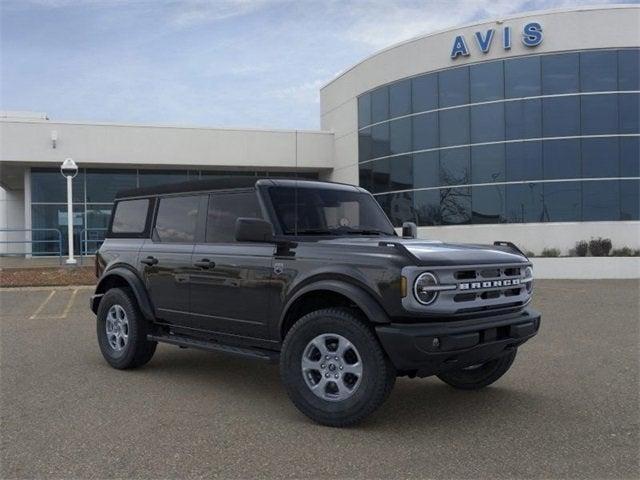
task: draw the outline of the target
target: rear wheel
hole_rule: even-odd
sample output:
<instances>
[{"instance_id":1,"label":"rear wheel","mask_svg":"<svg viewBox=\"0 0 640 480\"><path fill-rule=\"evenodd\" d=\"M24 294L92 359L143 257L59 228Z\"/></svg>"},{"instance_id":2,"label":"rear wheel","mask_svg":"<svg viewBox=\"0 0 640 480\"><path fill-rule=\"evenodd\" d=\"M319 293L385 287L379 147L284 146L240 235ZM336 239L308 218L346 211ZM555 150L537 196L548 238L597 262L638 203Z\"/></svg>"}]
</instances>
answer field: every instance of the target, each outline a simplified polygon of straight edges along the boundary
<instances>
[{"instance_id":1,"label":"rear wheel","mask_svg":"<svg viewBox=\"0 0 640 480\"><path fill-rule=\"evenodd\" d=\"M109 289L100 302L97 314L97 334L99 346L106 361L113 367L119 369L135 368L145 364L152 358L158 342L147 341L148 327L148 322L142 315L130 290L121 288Z\"/></svg>"},{"instance_id":2,"label":"rear wheel","mask_svg":"<svg viewBox=\"0 0 640 480\"><path fill-rule=\"evenodd\" d=\"M396 372L370 328L347 308L330 308L316 311L308 314L298 321L287 334L282 350L280 365L282 379L288 394L293 402L300 411L317 422L326 425L340 427L354 424L364 419L380 406L388 396L395 382Z\"/></svg>"},{"instance_id":3,"label":"rear wheel","mask_svg":"<svg viewBox=\"0 0 640 480\"><path fill-rule=\"evenodd\" d=\"M442 373L437 375L439 379L457 389L470 390L474 390L483 388L493 383L503 376L510 368L514 361L518 350L514 349L512 351L500 357L484 363Z\"/></svg>"}]
</instances>

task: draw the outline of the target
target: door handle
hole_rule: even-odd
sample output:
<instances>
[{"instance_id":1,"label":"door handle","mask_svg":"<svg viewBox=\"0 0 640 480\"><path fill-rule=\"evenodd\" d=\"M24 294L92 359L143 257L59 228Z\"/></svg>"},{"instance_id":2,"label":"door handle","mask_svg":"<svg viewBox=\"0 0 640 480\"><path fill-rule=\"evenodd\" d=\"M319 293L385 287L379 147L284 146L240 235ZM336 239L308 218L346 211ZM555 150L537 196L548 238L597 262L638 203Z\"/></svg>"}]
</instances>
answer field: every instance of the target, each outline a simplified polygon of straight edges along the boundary
<instances>
[{"instance_id":1,"label":"door handle","mask_svg":"<svg viewBox=\"0 0 640 480\"><path fill-rule=\"evenodd\" d=\"M208 259L201 259L203 260L194 262L194 266L199 267L205 269L214 268L215 266L215 262L213 262Z\"/></svg>"},{"instance_id":2,"label":"door handle","mask_svg":"<svg viewBox=\"0 0 640 480\"><path fill-rule=\"evenodd\" d=\"M152 256L149 256L141 260L141 263L151 266L152 266L158 263L159 262L158 259Z\"/></svg>"}]
</instances>

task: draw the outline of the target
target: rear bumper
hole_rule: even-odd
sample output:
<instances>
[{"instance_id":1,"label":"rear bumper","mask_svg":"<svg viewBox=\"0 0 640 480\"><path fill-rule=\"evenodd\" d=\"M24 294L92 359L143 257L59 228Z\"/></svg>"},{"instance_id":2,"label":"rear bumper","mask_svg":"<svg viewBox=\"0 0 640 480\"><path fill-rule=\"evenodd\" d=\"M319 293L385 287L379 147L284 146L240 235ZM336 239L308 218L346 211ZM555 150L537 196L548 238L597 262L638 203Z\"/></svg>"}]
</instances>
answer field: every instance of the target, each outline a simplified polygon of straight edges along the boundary
<instances>
[{"instance_id":1,"label":"rear bumper","mask_svg":"<svg viewBox=\"0 0 640 480\"><path fill-rule=\"evenodd\" d=\"M389 324L376 327L377 335L395 367L401 372L413 372L422 377L436 374L445 371L481 363L500 356L517 347L536 335L540 326L541 314L531 309L527 309L521 312L463 321L416 324Z\"/></svg>"}]
</instances>

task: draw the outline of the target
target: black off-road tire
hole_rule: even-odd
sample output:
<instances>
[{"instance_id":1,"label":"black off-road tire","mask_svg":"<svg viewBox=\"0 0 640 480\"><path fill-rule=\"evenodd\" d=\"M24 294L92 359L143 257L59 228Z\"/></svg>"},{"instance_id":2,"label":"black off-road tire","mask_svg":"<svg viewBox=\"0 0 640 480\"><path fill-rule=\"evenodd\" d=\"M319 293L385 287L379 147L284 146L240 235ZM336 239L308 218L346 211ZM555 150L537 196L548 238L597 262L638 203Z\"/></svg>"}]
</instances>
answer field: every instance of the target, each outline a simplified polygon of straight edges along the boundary
<instances>
[{"instance_id":1,"label":"black off-road tire","mask_svg":"<svg viewBox=\"0 0 640 480\"><path fill-rule=\"evenodd\" d=\"M149 332L149 323L143 316L131 291L125 288L114 288L107 291L100 302L97 314L97 336L100 349L106 361L113 367L117 369L130 369L142 366L149 362L155 353L157 342L146 340ZM106 328L107 315L114 305L120 305L126 314L128 325L128 337L127 342L123 349L118 351L112 347L107 337Z\"/></svg>"},{"instance_id":2,"label":"black off-road tire","mask_svg":"<svg viewBox=\"0 0 640 480\"><path fill-rule=\"evenodd\" d=\"M396 372L369 325L356 314L347 308L329 308L311 312L296 322L286 336L281 352L280 363L281 378L289 396L299 410L313 420L321 424L334 427L344 427L358 423L371 414L387 399L395 383ZM337 401L326 400L317 396L312 391L304 377L301 365L302 357L309 343L320 334L335 334L346 338L357 350L362 362L362 374L359 385L348 398Z\"/></svg>"},{"instance_id":3,"label":"black off-road tire","mask_svg":"<svg viewBox=\"0 0 640 480\"><path fill-rule=\"evenodd\" d=\"M502 356L487 362L479 366L445 372L437 375L439 379L457 389L468 390L477 390L485 387L493 383L503 376L511 367L516 357L517 349L514 349Z\"/></svg>"}]
</instances>

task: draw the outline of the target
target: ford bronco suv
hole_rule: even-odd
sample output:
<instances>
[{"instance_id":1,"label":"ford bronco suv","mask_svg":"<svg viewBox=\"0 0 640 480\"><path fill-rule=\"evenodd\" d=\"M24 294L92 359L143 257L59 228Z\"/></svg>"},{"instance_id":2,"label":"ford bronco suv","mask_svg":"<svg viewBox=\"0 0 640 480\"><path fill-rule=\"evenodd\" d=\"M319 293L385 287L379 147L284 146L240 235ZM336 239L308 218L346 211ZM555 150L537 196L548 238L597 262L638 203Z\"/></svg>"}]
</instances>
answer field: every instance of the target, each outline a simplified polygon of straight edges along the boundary
<instances>
[{"instance_id":1,"label":"ford bronco suv","mask_svg":"<svg viewBox=\"0 0 640 480\"><path fill-rule=\"evenodd\" d=\"M372 195L360 187L324 182L230 177L124 191L117 194L106 239L96 257L96 275L100 278L89 305L97 317L97 338L105 361L117 369L140 367L150 361L159 342L279 362L283 384L294 404L306 415L323 425L344 426L356 423L372 413L388 397L397 376L422 377L434 375L457 389L479 389L495 382L512 366L518 347L539 332L540 314L529 308L533 286L532 265L514 244L499 241L490 246L449 244L415 239L415 224L406 224L400 237Z\"/></svg>"}]
</instances>

